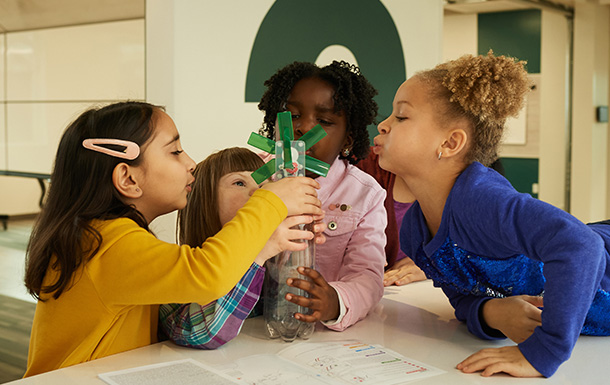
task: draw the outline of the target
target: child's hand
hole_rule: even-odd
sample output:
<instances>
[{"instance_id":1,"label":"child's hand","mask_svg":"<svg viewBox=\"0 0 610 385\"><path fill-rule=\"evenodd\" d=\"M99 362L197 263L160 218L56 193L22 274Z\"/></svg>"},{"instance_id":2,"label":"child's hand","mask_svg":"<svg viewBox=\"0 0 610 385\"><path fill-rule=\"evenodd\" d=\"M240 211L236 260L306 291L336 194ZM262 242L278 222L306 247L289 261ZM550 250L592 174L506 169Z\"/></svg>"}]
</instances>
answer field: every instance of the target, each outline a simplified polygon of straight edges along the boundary
<instances>
[{"instance_id":1,"label":"child's hand","mask_svg":"<svg viewBox=\"0 0 610 385\"><path fill-rule=\"evenodd\" d=\"M321 203L317 196L316 189L320 188L319 183L309 177L293 177L289 178L284 178L276 182L267 183L260 188L274 192L284 203L288 210L288 215L312 214L317 215L322 214Z\"/></svg>"},{"instance_id":2,"label":"child's hand","mask_svg":"<svg viewBox=\"0 0 610 385\"><path fill-rule=\"evenodd\" d=\"M540 377L542 376L525 358L517 346L511 346L507 347L484 349L470 356L455 367L465 373L473 373L479 371L483 371L482 376L487 377L497 373L503 372L516 377Z\"/></svg>"},{"instance_id":3,"label":"child's hand","mask_svg":"<svg viewBox=\"0 0 610 385\"><path fill-rule=\"evenodd\" d=\"M326 238L323 234L323 232L327 227L326 223L323 222L324 216L324 212L321 213L323 214L315 215L314 216L314 220L313 229L315 236L315 243L317 244L321 244L325 243L326 239Z\"/></svg>"},{"instance_id":4,"label":"child's hand","mask_svg":"<svg viewBox=\"0 0 610 385\"><path fill-rule=\"evenodd\" d=\"M289 278L286 283L290 286L304 290L310 294L310 299L290 293L286 295L286 299L298 305L312 309L314 311L309 315L305 315L301 313L296 313L295 318L301 321L312 323L318 321L325 321L337 319L339 315L339 300L338 295L335 289L327 283L320 273L313 269L300 266L297 270L299 273L310 278L312 282L302 279L297 279Z\"/></svg>"},{"instance_id":5,"label":"child's hand","mask_svg":"<svg viewBox=\"0 0 610 385\"><path fill-rule=\"evenodd\" d=\"M311 223L315 219L310 215L300 215L296 216L289 216L278 226L254 261L261 266L263 265L266 260L285 250L294 251L299 251L307 249L307 243L299 240L308 240L314 238L314 234L309 231L299 229L294 227L300 224L304 224Z\"/></svg>"},{"instance_id":6,"label":"child's hand","mask_svg":"<svg viewBox=\"0 0 610 385\"><path fill-rule=\"evenodd\" d=\"M531 336L537 326L541 326L541 316L542 310L538 308L543 306L543 298L534 296L523 295L501 298L497 298L487 301L483 306L482 313L484 320L489 327L499 330L508 338L517 343L522 342Z\"/></svg>"},{"instance_id":7,"label":"child's hand","mask_svg":"<svg viewBox=\"0 0 610 385\"><path fill-rule=\"evenodd\" d=\"M421 281L426 279L425 273L418 267L415 264L410 258L406 257L396 262L390 269L388 269L384 274L384 278L383 282L384 286L389 286L393 284L398 286L405 285L412 282Z\"/></svg>"}]
</instances>

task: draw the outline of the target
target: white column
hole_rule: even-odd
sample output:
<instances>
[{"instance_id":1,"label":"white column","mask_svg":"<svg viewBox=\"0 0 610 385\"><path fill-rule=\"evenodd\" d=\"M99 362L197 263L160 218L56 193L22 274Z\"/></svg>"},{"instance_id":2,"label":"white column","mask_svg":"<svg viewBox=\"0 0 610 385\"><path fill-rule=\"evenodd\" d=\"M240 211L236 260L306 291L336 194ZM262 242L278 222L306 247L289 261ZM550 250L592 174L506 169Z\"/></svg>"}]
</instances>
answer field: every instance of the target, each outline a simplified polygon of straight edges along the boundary
<instances>
[{"instance_id":1,"label":"white column","mask_svg":"<svg viewBox=\"0 0 610 385\"><path fill-rule=\"evenodd\" d=\"M569 139L567 131L567 87L569 39L568 21L564 15L553 11L542 10L541 50L540 109L539 183L539 199L563 209L567 208L565 203L567 150L569 143Z\"/></svg>"},{"instance_id":2,"label":"white column","mask_svg":"<svg viewBox=\"0 0 610 385\"><path fill-rule=\"evenodd\" d=\"M608 61L610 40L608 26L608 7L589 3L576 3L575 7L574 38L572 149L571 186L571 213L581 220L586 222L608 218L607 204L608 178L608 124L595 122L595 106L608 105Z\"/></svg>"}]
</instances>

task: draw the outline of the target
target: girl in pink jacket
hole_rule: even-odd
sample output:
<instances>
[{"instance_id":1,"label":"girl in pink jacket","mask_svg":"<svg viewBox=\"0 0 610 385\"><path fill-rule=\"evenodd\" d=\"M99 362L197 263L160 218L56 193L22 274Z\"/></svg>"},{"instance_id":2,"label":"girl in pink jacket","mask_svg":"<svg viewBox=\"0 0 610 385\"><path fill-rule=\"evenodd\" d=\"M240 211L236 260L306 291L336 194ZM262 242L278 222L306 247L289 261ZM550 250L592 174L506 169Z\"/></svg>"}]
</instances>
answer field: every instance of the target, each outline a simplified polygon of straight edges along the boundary
<instances>
[{"instance_id":1,"label":"girl in pink jacket","mask_svg":"<svg viewBox=\"0 0 610 385\"><path fill-rule=\"evenodd\" d=\"M321 125L328 135L308 150L306 154L332 165L327 176L306 175L316 179L321 187L318 193L324 211L327 227L325 231L326 243L316 246L316 270L299 267L301 273L313 280L289 279L287 284L308 291L310 299L289 293L285 299L313 310L310 315L297 313L294 317L305 322L321 322L330 329L341 331L363 318L379 301L383 294L383 276L384 272L387 216L384 206L385 190L369 175L354 166L360 160L368 156L370 143L367 126L374 123L377 112L377 105L373 98L377 93L356 67L347 62L335 62L322 68L308 62L295 62L281 69L265 82L267 89L258 106L265 114L261 134L273 140L277 112L290 111L292 115L295 141L317 124Z\"/></svg>"}]
</instances>

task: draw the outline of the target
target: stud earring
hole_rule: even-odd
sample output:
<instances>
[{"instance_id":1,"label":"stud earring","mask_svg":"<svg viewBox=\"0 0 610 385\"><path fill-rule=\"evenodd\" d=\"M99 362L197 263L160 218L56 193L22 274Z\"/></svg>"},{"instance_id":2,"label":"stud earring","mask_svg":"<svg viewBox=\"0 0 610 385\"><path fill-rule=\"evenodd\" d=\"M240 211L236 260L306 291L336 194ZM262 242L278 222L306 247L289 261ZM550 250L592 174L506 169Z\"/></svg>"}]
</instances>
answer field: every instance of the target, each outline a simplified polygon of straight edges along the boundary
<instances>
[{"instance_id":1,"label":"stud earring","mask_svg":"<svg viewBox=\"0 0 610 385\"><path fill-rule=\"evenodd\" d=\"M138 188L136 188L136 192L140 192L140 189Z\"/></svg>"},{"instance_id":2,"label":"stud earring","mask_svg":"<svg viewBox=\"0 0 610 385\"><path fill-rule=\"evenodd\" d=\"M439 152L438 156L438 160L441 160L442 156L442 152L443 151Z\"/></svg>"},{"instance_id":3,"label":"stud earring","mask_svg":"<svg viewBox=\"0 0 610 385\"><path fill-rule=\"evenodd\" d=\"M342 150L342 153L344 157L348 157L350 155L350 151L349 148L346 148Z\"/></svg>"}]
</instances>

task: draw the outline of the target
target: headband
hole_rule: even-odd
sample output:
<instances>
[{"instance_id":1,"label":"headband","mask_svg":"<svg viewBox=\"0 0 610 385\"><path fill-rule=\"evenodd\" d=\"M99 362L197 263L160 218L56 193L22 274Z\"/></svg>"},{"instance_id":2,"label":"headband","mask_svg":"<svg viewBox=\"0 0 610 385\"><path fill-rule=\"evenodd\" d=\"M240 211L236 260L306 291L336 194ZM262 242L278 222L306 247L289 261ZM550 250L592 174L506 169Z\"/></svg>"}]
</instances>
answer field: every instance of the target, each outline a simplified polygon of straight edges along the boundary
<instances>
[{"instance_id":1,"label":"headband","mask_svg":"<svg viewBox=\"0 0 610 385\"><path fill-rule=\"evenodd\" d=\"M136 143L129 141L117 139L101 138L96 138L94 139L85 139L82 143L83 147L90 150L106 154L111 156L128 160L134 160L140 155L140 147ZM116 145L125 147L125 150L114 150L100 145Z\"/></svg>"}]
</instances>

